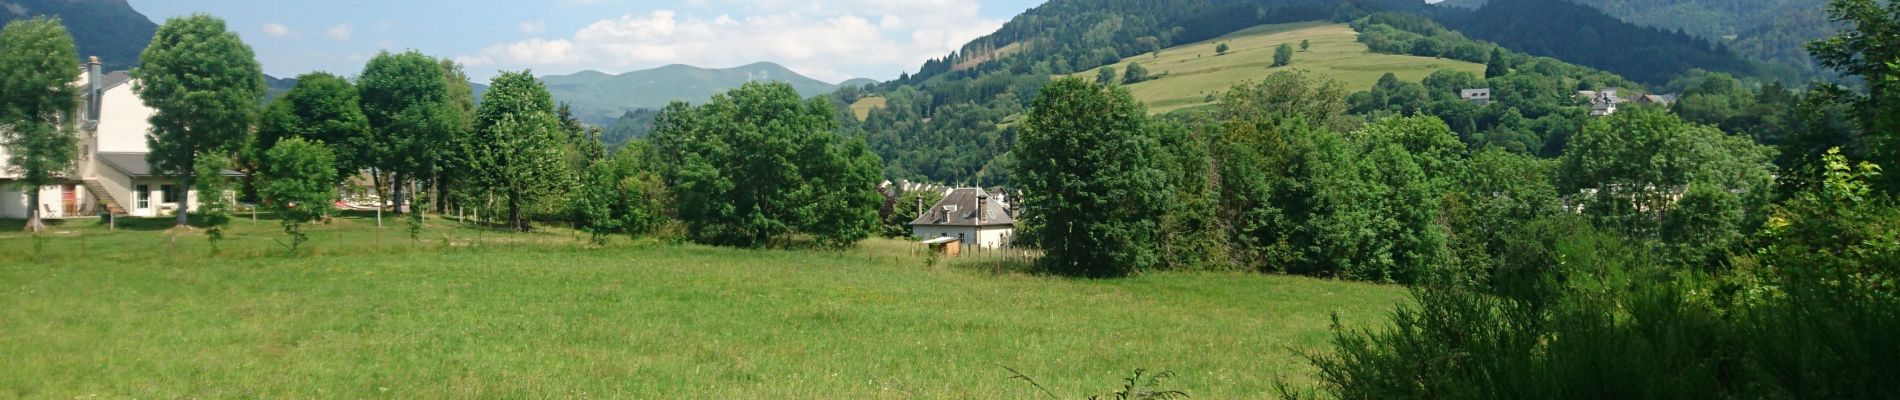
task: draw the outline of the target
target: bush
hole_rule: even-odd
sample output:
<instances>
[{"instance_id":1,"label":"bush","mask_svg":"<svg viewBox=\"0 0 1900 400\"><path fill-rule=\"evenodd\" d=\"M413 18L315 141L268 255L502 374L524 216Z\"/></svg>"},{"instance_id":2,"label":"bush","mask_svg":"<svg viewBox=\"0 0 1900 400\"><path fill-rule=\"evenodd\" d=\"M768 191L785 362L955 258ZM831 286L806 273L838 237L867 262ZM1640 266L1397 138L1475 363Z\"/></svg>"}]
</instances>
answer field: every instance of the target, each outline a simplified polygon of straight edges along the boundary
<instances>
[{"instance_id":1,"label":"bush","mask_svg":"<svg viewBox=\"0 0 1900 400\"><path fill-rule=\"evenodd\" d=\"M311 142L292 137L279 142L265 154L261 172L263 183L258 192L272 210L280 215L285 232L291 237L290 250L295 251L308 237L302 232L302 226L321 217L335 197L334 188L336 170L334 153L320 142Z\"/></svg>"}]
</instances>

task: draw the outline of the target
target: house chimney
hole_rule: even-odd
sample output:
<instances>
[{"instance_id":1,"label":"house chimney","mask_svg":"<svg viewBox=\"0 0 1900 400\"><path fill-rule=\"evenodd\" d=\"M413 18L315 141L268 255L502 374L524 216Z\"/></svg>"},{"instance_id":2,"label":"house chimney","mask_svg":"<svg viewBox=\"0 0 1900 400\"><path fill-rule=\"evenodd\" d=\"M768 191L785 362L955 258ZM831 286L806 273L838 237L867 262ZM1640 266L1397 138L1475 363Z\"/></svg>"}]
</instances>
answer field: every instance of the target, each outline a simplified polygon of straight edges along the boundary
<instances>
[{"instance_id":1,"label":"house chimney","mask_svg":"<svg viewBox=\"0 0 1900 400\"><path fill-rule=\"evenodd\" d=\"M90 56L87 63L88 93L87 112L86 116L88 121L96 123L101 117L103 83L102 66L98 56Z\"/></svg>"},{"instance_id":2,"label":"house chimney","mask_svg":"<svg viewBox=\"0 0 1900 400\"><path fill-rule=\"evenodd\" d=\"M976 216L975 220L978 225L982 224L986 218L987 204L989 196L986 194L979 194L977 197L977 201Z\"/></svg>"}]
</instances>

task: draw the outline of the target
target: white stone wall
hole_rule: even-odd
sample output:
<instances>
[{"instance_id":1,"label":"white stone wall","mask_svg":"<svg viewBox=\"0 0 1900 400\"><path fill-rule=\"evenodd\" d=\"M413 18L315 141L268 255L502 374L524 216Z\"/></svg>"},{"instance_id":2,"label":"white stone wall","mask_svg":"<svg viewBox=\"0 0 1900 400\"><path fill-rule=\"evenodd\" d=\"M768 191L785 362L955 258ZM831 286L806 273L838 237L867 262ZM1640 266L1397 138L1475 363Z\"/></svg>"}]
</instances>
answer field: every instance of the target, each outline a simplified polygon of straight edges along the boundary
<instances>
[{"instance_id":1,"label":"white stone wall","mask_svg":"<svg viewBox=\"0 0 1900 400\"><path fill-rule=\"evenodd\" d=\"M165 185L173 185L174 190L178 190L174 180L167 178L135 178L132 187L131 193L125 200L124 206L129 214L134 217L151 217L174 216L176 211L182 208L182 204L165 202ZM149 187L150 194L148 204L142 208L138 207L137 190L138 185L145 185ZM196 189L187 189L183 200L192 204L192 210L196 212L198 204L198 197Z\"/></svg>"},{"instance_id":2,"label":"white stone wall","mask_svg":"<svg viewBox=\"0 0 1900 400\"><path fill-rule=\"evenodd\" d=\"M83 185L74 185L75 196L78 212L73 215L66 215L63 199L63 185L50 185L39 188L41 203L29 206L27 193L14 186L0 188L0 218L17 219L27 219L29 210L37 208L42 211L41 217L48 219L83 217L96 215L85 211L89 209L98 210L93 199Z\"/></svg>"},{"instance_id":3,"label":"white stone wall","mask_svg":"<svg viewBox=\"0 0 1900 400\"><path fill-rule=\"evenodd\" d=\"M1007 247L1014 238L1014 229L1009 227L990 227L980 230L975 227L965 226L913 226L913 234L917 239L922 240L943 237L962 237L962 245L966 249L972 250L977 248L992 249Z\"/></svg>"},{"instance_id":4,"label":"white stone wall","mask_svg":"<svg viewBox=\"0 0 1900 400\"><path fill-rule=\"evenodd\" d=\"M155 111L145 106L132 90L133 83L129 82L107 90L104 96L98 128L98 152L128 152L137 153L150 152L146 138L150 129L149 119Z\"/></svg>"}]
</instances>

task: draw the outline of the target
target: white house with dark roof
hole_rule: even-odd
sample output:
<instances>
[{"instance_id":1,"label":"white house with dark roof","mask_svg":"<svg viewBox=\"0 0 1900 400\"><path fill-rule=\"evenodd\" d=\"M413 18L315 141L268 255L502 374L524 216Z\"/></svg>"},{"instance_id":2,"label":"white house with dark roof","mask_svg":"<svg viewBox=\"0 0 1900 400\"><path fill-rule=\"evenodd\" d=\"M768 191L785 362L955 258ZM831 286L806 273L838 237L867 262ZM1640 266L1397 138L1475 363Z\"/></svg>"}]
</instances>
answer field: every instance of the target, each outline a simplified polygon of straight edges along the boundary
<instances>
[{"instance_id":1,"label":"white house with dark roof","mask_svg":"<svg viewBox=\"0 0 1900 400\"><path fill-rule=\"evenodd\" d=\"M944 198L928 209L923 210L911 224L913 235L922 240L940 240L954 237L963 249L992 249L1009 247L1015 237L1015 221L1002 194L992 195L981 188L958 188L946 191Z\"/></svg>"},{"instance_id":2,"label":"white house with dark roof","mask_svg":"<svg viewBox=\"0 0 1900 400\"><path fill-rule=\"evenodd\" d=\"M1491 102L1492 94L1492 90L1488 88L1482 88L1478 89L1464 89L1460 91L1460 99L1479 105L1484 105Z\"/></svg>"},{"instance_id":3,"label":"white house with dark roof","mask_svg":"<svg viewBox=\"0 0 1900 400\"><path fill-rule=\"evenodd\" d=\"M6 163L4 148L0 150L0 218L26 218L30 209L39 208L42 218L54 219L106 215L154 217L174 214L182 204L197 204L196 190L179 189L176 179L155 174L148 159L150 151L147 138L151 130L149 119L156 112L143 103L133 91L133 79L125 72L101 73L99 61L94 56L87 64L79 79L84 91L78 115L83 118L78 125L79 147L73 167L63 173L65 181L40 188L40 204L29 204L26 193L10 182L19 178L19 172ZM226 170L228 177L239 174Z\"/></svg>"}]
</instances>

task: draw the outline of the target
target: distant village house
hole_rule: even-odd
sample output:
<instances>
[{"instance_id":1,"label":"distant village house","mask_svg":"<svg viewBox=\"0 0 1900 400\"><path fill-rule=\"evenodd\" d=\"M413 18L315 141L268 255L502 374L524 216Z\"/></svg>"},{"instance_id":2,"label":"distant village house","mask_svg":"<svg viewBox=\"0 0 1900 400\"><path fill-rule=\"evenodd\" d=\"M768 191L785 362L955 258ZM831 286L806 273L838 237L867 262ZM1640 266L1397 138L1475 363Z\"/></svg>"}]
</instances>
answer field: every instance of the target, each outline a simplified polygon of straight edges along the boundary
<instances>
[{"instance_id":1,"label":"distant village house","mask_svg":"<svg viewBox=\"0 0 1900 400\"><path fill-rule=\"evenodd\" d=\"M948 190L943 199L927 209L921 210L920 216L910 223L914 236L934 246L946 246L950 249L972 250L981 249L997 249L1009 247L1015 236L1015 220L1008 206L1007 198L1000 192L994 195L980 188L958 188Z\"/></svg>"}]
</instances>

